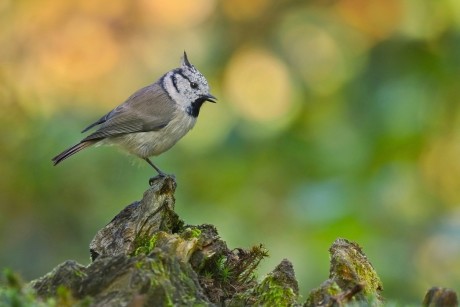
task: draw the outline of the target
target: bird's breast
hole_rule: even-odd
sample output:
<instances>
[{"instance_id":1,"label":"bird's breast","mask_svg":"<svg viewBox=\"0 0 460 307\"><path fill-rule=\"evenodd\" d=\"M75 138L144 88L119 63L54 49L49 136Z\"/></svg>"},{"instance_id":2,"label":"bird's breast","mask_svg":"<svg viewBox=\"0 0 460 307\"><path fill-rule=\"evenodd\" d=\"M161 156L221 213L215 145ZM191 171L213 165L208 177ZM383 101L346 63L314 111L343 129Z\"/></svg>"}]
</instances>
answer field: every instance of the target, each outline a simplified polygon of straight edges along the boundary
<instances>
[{"instance_id":1,"label":"bird's breast","mask_svg":"<svg viewBox=\"0 0 460 307\"><path fill-rule=\"evenodd\" d=\"M186 133L192 129L196 122L196 118L193 117L181 110L177 110L173 118L166 126L161 129L156 131L140 132L132 133L112 138L110 141L120 146L132 154L142 158L145 158L158 155L168 150L178 142Z\"/></svg>"}]
</instances>

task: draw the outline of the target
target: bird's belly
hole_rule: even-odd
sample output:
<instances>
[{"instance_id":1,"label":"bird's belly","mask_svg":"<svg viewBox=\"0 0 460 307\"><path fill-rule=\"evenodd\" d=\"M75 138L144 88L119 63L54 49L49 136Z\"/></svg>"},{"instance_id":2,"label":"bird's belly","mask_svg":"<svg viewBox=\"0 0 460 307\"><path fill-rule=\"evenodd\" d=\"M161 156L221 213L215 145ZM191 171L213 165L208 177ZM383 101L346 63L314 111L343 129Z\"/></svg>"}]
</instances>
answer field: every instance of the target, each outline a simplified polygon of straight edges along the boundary
<instances>
[{"instance_id":1,"label":"bird's belly","mask_svg":"<svg viewBox=\"0 0 460 307\"><path fill-rule=\"evenodd\" d=\"M120 136L110 138L110 143L114 143L120 146L127 151L132 154L142 158L145 158L158 155L168 150L173 146L194 126L196 119L189 116L174 119L165 127L158 131L140 132L127 134Z\"/></svg>"}]
</instances>

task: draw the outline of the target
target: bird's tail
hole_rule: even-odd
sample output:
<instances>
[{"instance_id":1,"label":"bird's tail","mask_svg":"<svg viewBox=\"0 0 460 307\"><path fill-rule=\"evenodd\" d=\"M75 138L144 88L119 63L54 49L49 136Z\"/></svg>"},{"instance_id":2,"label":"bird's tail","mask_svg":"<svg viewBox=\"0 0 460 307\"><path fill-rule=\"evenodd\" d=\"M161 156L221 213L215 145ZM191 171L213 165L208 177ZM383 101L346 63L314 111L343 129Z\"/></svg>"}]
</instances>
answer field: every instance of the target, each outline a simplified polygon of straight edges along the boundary
<instances>
[{"instance_id":1,"label":"bird's tail","mask_svg":"<svg viewBox=\"0 0 460 307\"><path fill-rule=\"evenodd\" d=\"M91 140L87 141L83 141L67 149L52 159L54 165L58 164L62 161L66 159L76 153L96 143L98 141L96 140Z\"/></svg>"}]
</instances>

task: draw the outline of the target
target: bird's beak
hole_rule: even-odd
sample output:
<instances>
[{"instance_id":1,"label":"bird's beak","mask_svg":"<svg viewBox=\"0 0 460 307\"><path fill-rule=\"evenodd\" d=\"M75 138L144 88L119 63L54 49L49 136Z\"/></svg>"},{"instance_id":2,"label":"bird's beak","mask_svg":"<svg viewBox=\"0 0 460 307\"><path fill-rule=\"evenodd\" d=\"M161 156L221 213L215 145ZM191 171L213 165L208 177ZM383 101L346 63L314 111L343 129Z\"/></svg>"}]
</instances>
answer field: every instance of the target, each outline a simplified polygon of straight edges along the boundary
<instances>
[{"instance_id":1,"label":"bird's beak","mask_svg":"<svg viewBox=\"0 0 460 307\"><path fill-rule=\"evenodd\" d=\"M201 97L205 99L205 101L213 102L211 103L216 103L217 99L216 97L210 94L206 94L208 95L204 95Z\"/></svg>"}]
</instances>

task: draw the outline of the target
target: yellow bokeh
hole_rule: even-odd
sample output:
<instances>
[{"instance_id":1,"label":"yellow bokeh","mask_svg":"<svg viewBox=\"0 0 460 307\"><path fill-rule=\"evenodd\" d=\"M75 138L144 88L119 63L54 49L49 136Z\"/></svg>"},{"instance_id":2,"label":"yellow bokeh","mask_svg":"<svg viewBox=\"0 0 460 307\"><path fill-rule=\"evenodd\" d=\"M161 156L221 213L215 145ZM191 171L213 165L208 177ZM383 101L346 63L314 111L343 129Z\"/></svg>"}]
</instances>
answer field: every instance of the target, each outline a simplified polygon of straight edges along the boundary
<instances>
[{"instance_id":1,"label":"yellow bokeh","mask_svg":"<svg viewBox=\"0 0 460 307\"><path fill-rule=\"evenodd\" d=\"M393 0L341 0L336 3L337 11L344 21L378 41L387 37L397 30L403 16L403 1Z\"/></svg>"},{"instance_id":2,"label":"yellow bokeh","mask_svg":"<svg viewBox=\"0 0 460 307\"><path fill-rule=\"evenodd\" d=\"M228 101L233 104L242 116L252 120L263 121L271 120L279 118L286 114L290 109L292 105L291 95L292 93L288 70L285 64L279 60L276 56L266 50L259 48L246 48L239 51L232 57L225 71L224 90Z\"/></svg>"},{"instance_id":3,"label":"yellow bokeh","mask_svg":"<svg viewBox=\"0 0 460 307\"><path fill-rule=\"evenodd\" d=\"M438 1L428 2L421 6L418 0L406 0L404 3L404 10L405 12L403 21L401 25L401 31L406 35L419 39L433 39L444 32L454 18L455 11L459 9L453 6L450 8L445 2L447 1Z\"/></svg>"},{"instance_id":4,"label":"yellow bokeh","mask_svg":"<svg viewBox=\"0 0 460 307\"><path fill-rule=\"evenodd\" d=\"M444 203L453 206L457 206L460 201L460 136L455 134L431 140L421 158L421 166L423 177L430 190L443 200Z\"/></svg>"},{"instance_id":5,"label":"yellow bokeh","mask_svg":"<svg viewBox=\"0 0 460 307\"><path fill-rule=\"evenodd\" d=\"M367 36L353 28L343 24L336 14L320 10L316 11L306 9L290 10L280 22L277 38L291 70L297 78L299 75L308 89L314 96L325 97L339 93L346 83L358 74L367 62L367 51L373 44L371 39Z\"/></svg>"},{"instance_id":6,"label":"yellow bokeh","mask_svg":"<svg viewBox=\"0 0 460 307\"><path fill-rule=\"evenodd\" d=\"M198 24L202 22L211 15L216 4L214 0L196 0L192 1L172 0L140 0L139 2L142 8L144 17L147 22L155 24L159 26L175 28L187 28Z\"/></svg>"},{"instance_id":7,"label":"yellow bokeh","mask_svg":"<svg viewBox=\"0 0 460 307\"><path fill-rule=\"evenodd\" d=\"M97 77L109 71L117 62L119 58L119 49L108 28L103 24L97 21L84 19L80 19L76 17L68 21L65 25L43 38L47 41L38 51L38 56L43 67L43 69L51 73L53 77L60 80L75 81L86 81Z\"/></svg>"},{"instance_id":8,"label":"yellow bokeh","mask_svg":"<svg viewBox=\"0 0 460 307\"><path fill-rule=\"evenodd\" d=\"M256 18L264 13L265 9L269 6L270 2L269 0L254 0L250 1L242 0L226 0L222 2L225 14L230 18L237 21L248 20Z\"/></svg>"}]
</instances>

